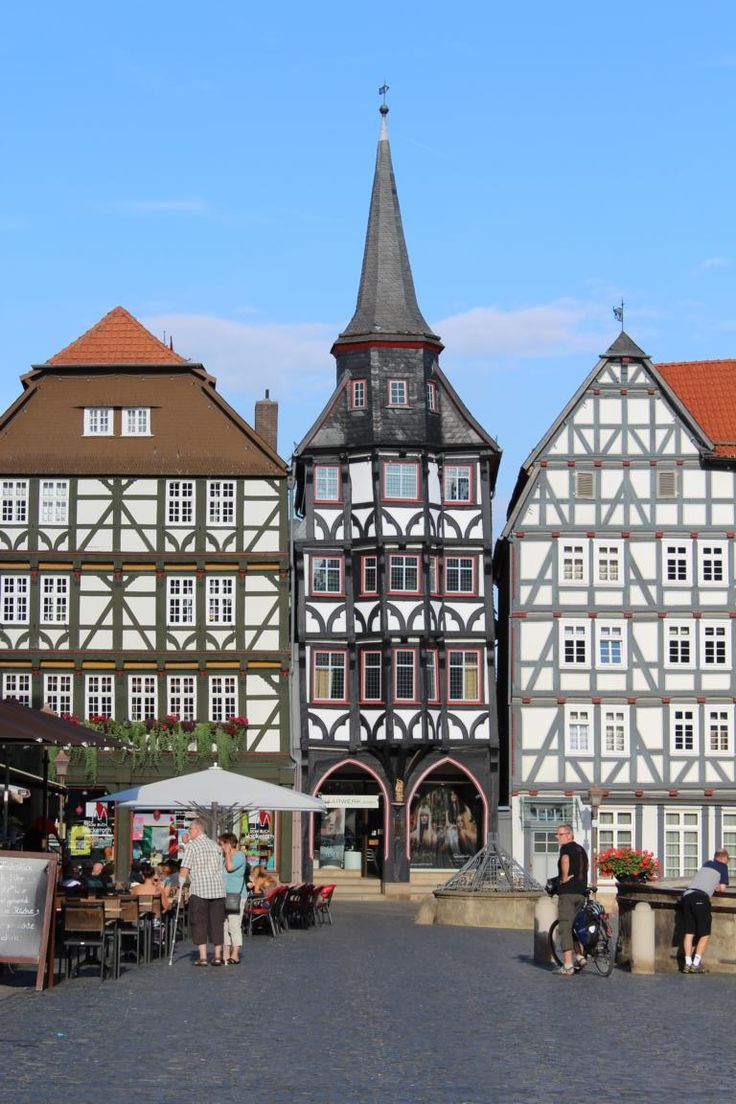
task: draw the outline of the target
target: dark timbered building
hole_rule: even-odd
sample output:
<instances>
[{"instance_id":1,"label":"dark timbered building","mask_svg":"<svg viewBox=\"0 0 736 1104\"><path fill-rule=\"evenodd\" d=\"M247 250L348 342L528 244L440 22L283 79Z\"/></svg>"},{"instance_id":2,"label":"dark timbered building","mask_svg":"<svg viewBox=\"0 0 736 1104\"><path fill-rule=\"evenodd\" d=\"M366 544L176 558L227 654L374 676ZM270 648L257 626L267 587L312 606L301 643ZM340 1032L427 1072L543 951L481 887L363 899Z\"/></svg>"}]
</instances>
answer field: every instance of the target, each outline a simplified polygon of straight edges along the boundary
<instances>
[{"instance_id":1,"label":"dark timbered building","mask_svg":"<svg viewBox=\"0 0 736 1104\"><path fill-rule=\"evenodd\" d=\"M386 892L408 882L415 869L454 868L482 845L497 816L498 742L495 701L491 502L500 456L497 444L472 417L439 367L440 338L431 331L417 304L404 237L386 127L384 107L356 313L331 349L337 363L337 385L329 402L294 454L296 524L293 543L296 643L299 679L299 720L305 789L324 796L331 811L305 833L306 874L318 864L381 873Z\"/></svg>"}]
</instances>

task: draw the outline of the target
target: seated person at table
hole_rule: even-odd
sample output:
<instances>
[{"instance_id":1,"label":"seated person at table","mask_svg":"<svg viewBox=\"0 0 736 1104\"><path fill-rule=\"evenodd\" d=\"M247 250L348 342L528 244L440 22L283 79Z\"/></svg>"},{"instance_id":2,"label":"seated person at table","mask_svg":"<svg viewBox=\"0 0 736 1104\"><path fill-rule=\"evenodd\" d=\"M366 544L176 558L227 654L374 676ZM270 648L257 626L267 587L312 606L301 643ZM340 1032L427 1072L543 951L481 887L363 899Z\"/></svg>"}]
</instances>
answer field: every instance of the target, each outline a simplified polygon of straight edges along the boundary
<instances>
[{"instance_id":1,"label":"seated person at table","mask_svg":"<svg viewBox=\"0 0 736 1104\"><path fill-rule=\"evenodd\" d=\"M179 878L177 866L174 860L164 860L157 868L157 873L161 883L162 889L162 900L167 909L174 905L178 894L179 884Z\"/></svg>"},{"instance_id":2,"label":"seated person at table","mask_svg":"<svg viewBox=\"0 0 736 1104\"><path fill-rule=\"evenodd\" d=\"M59 884L60 889L63 889L66 895L81 895L84 889L82 881L82 876L81 867L77 864L67 861L62 866Z\"/></svg>"},{"instance_id":3,"label":"seated person at table","mask_svg":"<svg viewBox=\"0 0 736 1104\"><path fill-rule=\"evenodd\" d=\"M169 906L163 894L163 887L160 879L156 871L151 866L146 866L141 869L142 882L131 887L131 894L135 896L146 897L157 897L161 898L162 907L165 911Z\"/></svg>"},{"instance_id":4,"label":"seated person at table","mask_svg":"<svg viewBox=\"0 0 736 1104\"><path fill-rule=\"evenodd\" d=\"M86 868L82 879L84 888L90 896L101 895L112 889L112 884L111 880L105 871L103 863L98 860Z\"/></svg>"},{"instance_id":5,"label":"seated person at table","mask_svg":"<svg viewBox=\"0 0 736 1104\"><path fill-rule=\"evenodd\" d=\"M264 865L258 865L253 868L251 875L250 886L255 895L263 895L268 889L278 885L278 880L272 872L268 872Z\"/></svg>"}]
</instances>

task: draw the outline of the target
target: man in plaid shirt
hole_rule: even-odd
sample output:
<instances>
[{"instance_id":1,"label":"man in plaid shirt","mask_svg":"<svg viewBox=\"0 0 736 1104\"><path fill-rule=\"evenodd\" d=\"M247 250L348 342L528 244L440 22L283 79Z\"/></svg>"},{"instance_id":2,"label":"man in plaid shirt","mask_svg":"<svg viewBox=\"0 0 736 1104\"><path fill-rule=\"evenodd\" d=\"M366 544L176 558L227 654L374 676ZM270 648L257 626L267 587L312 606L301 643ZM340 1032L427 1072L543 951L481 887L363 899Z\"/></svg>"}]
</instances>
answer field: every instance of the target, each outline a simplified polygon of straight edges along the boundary
<instances>
[{"instance_id":1,"label":"man in plaid shirt","mask_svg":"<svg viewBox=\"0 0 736 1104\"><path fill-rule=\"evenodd\" d=\"M222 947L225 917L225 881L222 854L219 846L206 835L204 822L198 817L191 822L189 830L189 841L183 854L180 875L181 885L190 878L189 918L193 942L198 946L198 957L195 961L196 966L208 966L207 945L210 941L214 946L213 965L223 965Z\"/></svg>"}]
</instances>

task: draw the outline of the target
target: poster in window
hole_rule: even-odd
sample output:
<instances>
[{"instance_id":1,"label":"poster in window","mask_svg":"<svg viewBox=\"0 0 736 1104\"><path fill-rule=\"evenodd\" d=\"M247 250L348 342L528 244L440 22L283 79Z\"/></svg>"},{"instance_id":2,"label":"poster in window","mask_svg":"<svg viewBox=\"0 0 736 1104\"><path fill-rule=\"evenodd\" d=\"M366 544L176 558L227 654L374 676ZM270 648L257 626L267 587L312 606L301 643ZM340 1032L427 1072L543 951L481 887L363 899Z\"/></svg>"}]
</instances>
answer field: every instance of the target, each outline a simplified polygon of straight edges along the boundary
<instances>
[{"instance_id":1,"label":"poster in window","mask_svg":"<svg viewBox=\"0 0 736 1104\"><path fill-rule=\"evenodd\" d=\"M270 871L274 871L276 866L275 825L275 813L265 810L259 810L242 814L240 820L239 844L240 850L245 852L247 861L252 868L257 865L263 866Z\"/></svg>"},{"instance_id":2,"label":"poster in window","mask_svg":"<svg viewBox=\"0 0 736 1104\"><path fill-rule=\"evenodd\" d=\"M344 807L334 807L329 809L321 817L319 852L319 858L320 866L333 866L342 867L344 863L345 843L345 815L346 811Z\"/></svg>"},{"instance_id":3,"label":"poster in window","mask_svg":"<svg viewBox=\"0 0 736 1104\"><path fill-rule=\"evenodd\" d=\"M470 784L424 783L413 798L410 815L410 860L412 867L439 868L452 868L462 866L479 848L480 800L474 787Z\"/></svg>"}]
</instances>

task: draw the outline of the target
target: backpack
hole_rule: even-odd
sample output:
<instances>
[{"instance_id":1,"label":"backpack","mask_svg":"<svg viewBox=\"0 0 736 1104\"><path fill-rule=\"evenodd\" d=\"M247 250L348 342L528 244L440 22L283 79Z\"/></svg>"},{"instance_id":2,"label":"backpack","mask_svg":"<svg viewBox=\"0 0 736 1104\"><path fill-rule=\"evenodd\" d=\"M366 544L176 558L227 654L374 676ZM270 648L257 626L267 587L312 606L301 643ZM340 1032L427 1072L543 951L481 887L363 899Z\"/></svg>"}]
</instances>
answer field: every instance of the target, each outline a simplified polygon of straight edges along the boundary
<instances>
[{"instance_id":1,"label":"backpack","mask_svg":"<svg viewBox=\"0 0 736 1104\"><path fill-rule=\"evenodd\" d=\"M589 901L578 911L573 922L573 928L574 936L581 946L589 949L595 946L599 937L603 908L597 901Z\"/></svg>"}]
</instances>

